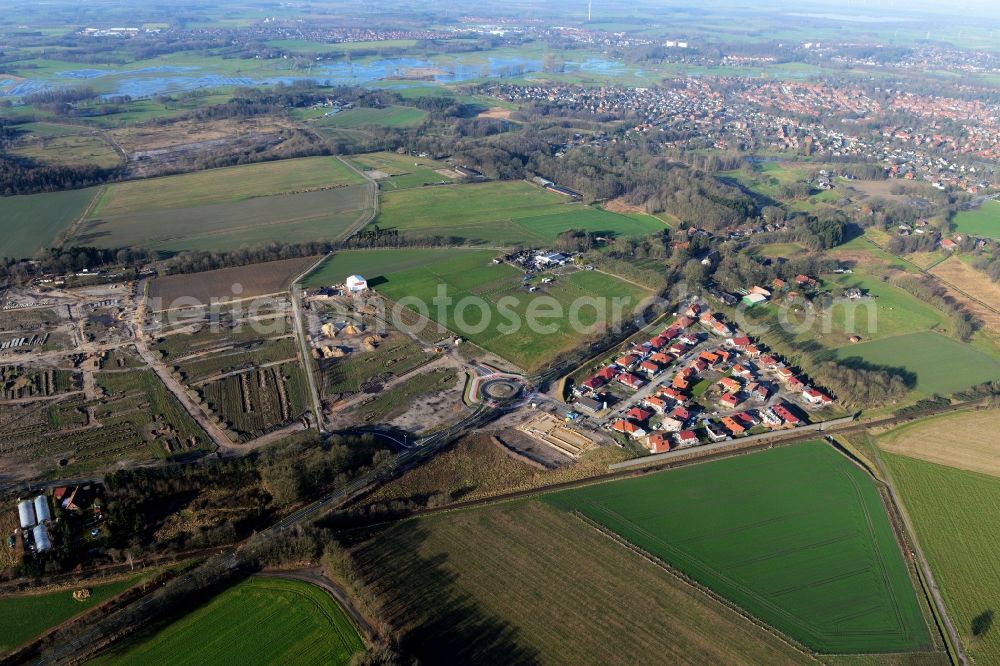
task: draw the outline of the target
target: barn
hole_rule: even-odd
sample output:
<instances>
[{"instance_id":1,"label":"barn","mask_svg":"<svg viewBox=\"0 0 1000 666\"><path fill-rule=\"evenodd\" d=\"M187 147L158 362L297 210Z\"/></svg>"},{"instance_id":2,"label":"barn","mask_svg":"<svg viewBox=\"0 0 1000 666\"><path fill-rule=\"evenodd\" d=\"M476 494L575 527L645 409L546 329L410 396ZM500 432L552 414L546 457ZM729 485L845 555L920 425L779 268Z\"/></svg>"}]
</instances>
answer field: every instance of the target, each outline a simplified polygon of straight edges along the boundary
<instances>
[{"instance_id":1,"label":"barn","mask_svg":"<svg viewBox=\"0 0 1000 666\"><path fill-rule=\"evenodd\" d=\"M352 275L346 278L345 283L346 288L349 293L359 293L367 290L368 286L365 278L359 275Z\"/></svg>"}]
</instances>

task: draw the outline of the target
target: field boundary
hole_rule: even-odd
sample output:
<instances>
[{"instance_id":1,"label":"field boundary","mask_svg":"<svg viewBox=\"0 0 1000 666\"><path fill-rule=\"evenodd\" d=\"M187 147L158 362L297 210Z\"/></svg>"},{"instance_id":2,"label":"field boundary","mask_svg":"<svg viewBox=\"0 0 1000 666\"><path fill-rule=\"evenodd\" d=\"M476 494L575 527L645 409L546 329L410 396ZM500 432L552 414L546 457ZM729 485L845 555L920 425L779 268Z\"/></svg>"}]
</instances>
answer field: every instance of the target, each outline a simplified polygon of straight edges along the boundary
<instances>
[{"instance_id":1,"label":"field boundary","mask_svg":"<svg viewBox=\"0 0 1000 666\"><path fill-rule=\"evenodd\" d=\"M617 544L632 552L667 573L676 580L680 582L692 592L706 596L754 625L770 634L815 663L823 663L815 653L782 632L749 613L734 603L688 577L678 570L624 538L608 529L579 512L575 510L568 512L583 523Z\"/></svg>"}]
</instances>

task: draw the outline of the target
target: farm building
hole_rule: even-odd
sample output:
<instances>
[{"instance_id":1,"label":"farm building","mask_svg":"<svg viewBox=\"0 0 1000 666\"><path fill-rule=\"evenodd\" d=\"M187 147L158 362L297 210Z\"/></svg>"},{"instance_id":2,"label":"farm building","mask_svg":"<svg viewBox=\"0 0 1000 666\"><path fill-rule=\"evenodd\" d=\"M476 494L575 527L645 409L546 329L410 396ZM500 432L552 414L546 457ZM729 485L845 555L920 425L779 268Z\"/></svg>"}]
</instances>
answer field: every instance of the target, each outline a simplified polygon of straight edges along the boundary
<instances>
[{"instance_id":1,"label":"farm building","mask_svg":"<svg viewBox=\"0 0 1000 666\"><path fill-rule=\"evenodd\" d=\"M44 524L38 524L33 528L32 533L36 552L41 553L51 549L51 545L47 531Z\"/></svg>"},{"instance_id":2,"label":"farm building","mask_svg":"<svg viewBox=\"0 0 1000 666\"><path fill-rule=\"evenodd\" d=\"M349 293L360 293L368 289L367 281L361 275L352 275L345 279L345 287Z\"/></svg>"},{"instance_id":3,"label":"farm building","mask_svg":"<svg viewBox=\"0 0 1000 666\"><path fill-rule=\"evenodd\" d=\"M36 521L35 511L33 502L30 500L22 500L18 505L19 518L20 522L20 527L23 529L29 528L35 525Z\"/></svg>"},{"instance_id":4,"label":"farm building","mask_svg":"<svg viewBox=\"0 0 1000 666\"><path fill-rule=\"evenodd\" d=\"M36 497L34 501L34 506L36 518L38 523L42 523L51 520L51 515L47 497L43 494Z\"/></svg>"}]
</instances>

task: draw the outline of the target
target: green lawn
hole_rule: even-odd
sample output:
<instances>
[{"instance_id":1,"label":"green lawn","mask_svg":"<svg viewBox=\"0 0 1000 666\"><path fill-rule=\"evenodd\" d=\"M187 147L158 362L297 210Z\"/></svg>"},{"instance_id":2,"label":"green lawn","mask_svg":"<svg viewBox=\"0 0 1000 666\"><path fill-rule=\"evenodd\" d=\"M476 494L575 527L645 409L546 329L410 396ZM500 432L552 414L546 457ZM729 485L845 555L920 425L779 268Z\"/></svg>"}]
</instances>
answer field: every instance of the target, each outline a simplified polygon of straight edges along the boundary
<instances>
[{"instance_id":1,"label":"green lawn","mask_svg":"<svg viewBox=\"0 0 1000 666\"><path fill-rule=\"evenodd\" d=\"M174 666L210 664L349 664L352 656L364 649L360 636L346 614L327 592L303 582L268 578L252 578L229 589L165 627L135 635L91 663L138 664L168 663Z\"/></svg>"},{"instance_id":2,"label":"green lawn","mask_svg":"<svg viewBox=\"0 0 1000 666\"><path fill-rule=\"evenodd\" d=\"M952 221L952 227L958 232L972 235L983 236L1000 240L1000 201L990 200L978 208L972 210L962 211L955 215Z\"/></svg>"},{"instance_id":3,"label":"green lawn","mask_svg":"<svg viewBox=\"0 0 1000 666\"><path fill-rule=\"evenodd\" d=\"M363 179L334 157L310 157L207 170L186 174L118 183L109 186L90 217L94 218L232 202L271 195L362 183Z\"/></svg>"},{"instance_id":4,"label":"green lawn","mask_svg":"<svg viewBox=\"0 0 1000 666\"><path fill-rule=\"evenodd\" d=\"M451 252L447 258L404 271L390 273L379 280L370 280L369 285L379 292L405 305L419 311L456 333L526 369L535 369L561 352L577 347L601 322L612 320L614 313L612 298L621 299L623 313L628 316L648 292L604 273L579 271L559 277L552 284L542 285L537 277L538 291L530 294L522 284L523 272L507 264L493 265L490 252ZM450 304L436 298L440 295L451 299Z\"/></svg>"},{"instance_id":5,"label":"green lawn","mask_svg":"<svg viewBox=\"0 0 1000 666\"><path fill-rule=\"evenodd\" d=\"M864 472L824 443L812 442L637 478L547 495L546 500L563 509L580 512L734 602L757 617L817 651L828 653L868 653L917 651L931 648L931 639L901 553L876 488Z\"/></svg>"},{"instance_id":6,"label":"green lawn","mask_svg":"<svg viewBox=\"0 0 1000 666\"><path fill-rule=\"evenodd\" d=\"M894 482L917 532L917 538L930 565L962 643L977 664L1000 664L1000 630L995 615L1000 609L1000 564L997 533L993 526L1000 524L1000 479L901 456L882 453ZM993 618L990 626L976 636L972 630L977 617L982 624L987 617Z\"/></svg>"},{"instance_id":7,"label":"green lawn","mask_svg":"<svg viewBox=\"0 0 1000 666\"><path fill-rule=\"evenodd\" d=\"M891 337L841 348L835 351L839 361L857 357L867 363L905 369L915 375L917 390L926 393L950 394L970 387L976 384L997 379L1000 375L1000 362L971 346L933 332L926 331Z\"/></svg>"},{"instance_id":8,"label":"green lawn","mask_svg":"<svg viewBox=\"0 0 1000 666\"><path fill-rule=\"evenodd\" d=\"M439 236L456 238L475 243L531 244L540 245L550 243L562 232L573 228L615 236L643 236L664 229L666 225L651 216L618 214L589 207L521 181L499 181L494 182L390 191L383 195L381 210L376 222L380 227L397 229L405 235L415 237Z\"/></svg>"},{"instance_id":9,"label":"green lawn","mask_svg":"<svg viewBox=\"0 0 1000 666\"><path fill-rule=\"evenodd\" d=\"M425 111L413 107L393 105L388 107L380 108L373 108L361 107L343 111L332 116L323 117L314 124L319 128L325 127L354 128L368 126L391 127L412 127L421 123L427 115Z\"/></svg>"},{"instance_id":10,"label":"green lawn","mask_svg":"<svg viewBox=\"0 0 1000 666\"><path fill-rule=\"evenodd\" d=\"M52 245L59 234L84 212L98 188L84 189L0 198L0 257L30 258L39 250Z\"/></svg>"},{"instance_id":11,"label":"green lawn","mask_svg":"<svg viewBox=\"0 0 1000 666\"><path fill-rule=\"evenodd\" d=\"M360 273L370 281L385 277L390 274L417 268L453 257L460 256L474 255L480 263L488 263L495 253L488 251L459 248L442 248L438 249L394 249L360 250L338 252L328 258L303 280L303 285L307 288L332 285L342 283L347 276Z\"/></svg>"},{"instance_id":12,"label":"green lawn","mask_svg":"<svg viewBox=\"0 0 1000 666\"><path fill-rule=\"evenodd\" d=\"M135 583L136 579L131 578L101 585L84 586L91 591L90 597L83 601L77 601L72 598L72 589L37 595L23 595L0 597L0 625L4 628L0 635L0 655L22 644L70 618L96 606L124 591Z\"/></svg>"},{"instance_id":13,"label":"green lawn","mask_svg":"<svg viewBox=\"0 0 1000 666\"><path fill-rule=\"evenodd\" d=\"M831 321L835 330L844 334L839 344L846 344L848 335L857 334L866 340L873 340L934 329L946 330L952 325L947 315L902 289L869 275L856 273L825 277L842 288L858 287L871 296L871 300L848 301L834 305L831 314Z\"/></svg>"}]
</instances>

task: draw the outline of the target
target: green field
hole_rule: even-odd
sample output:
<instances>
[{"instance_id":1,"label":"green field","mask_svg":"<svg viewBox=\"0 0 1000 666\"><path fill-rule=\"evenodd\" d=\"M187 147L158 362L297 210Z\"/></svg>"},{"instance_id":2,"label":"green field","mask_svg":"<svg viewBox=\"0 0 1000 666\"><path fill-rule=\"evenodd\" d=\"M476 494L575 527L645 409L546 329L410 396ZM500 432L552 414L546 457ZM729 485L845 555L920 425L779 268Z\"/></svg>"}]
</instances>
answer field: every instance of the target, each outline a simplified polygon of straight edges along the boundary
<instances>
[{"instance_id":1,"label":"green field","mask_svg":"<svg viewBox=\"0 0 1000 666\"><path fill-rule=\"evenodd\" d=\"M0 654L5 653L78 614L93 608L127 589L136 582L131 578L105 584L86 586L92 594L84 601L77 601L72 598L72 589L34 595L23 595L0 597L0 626L5 627L0 634Z\"/></svg>"},{"instance_id":2,"label":"green field","mask_svg":"<svg viewBox=\"0 0 1000 666\"><path fill-rule=\"evenodd\" d=\"M362 107L346 110L331 116L321 117L315 124L316 128L332 127L353 129L368 126L391 127L412 127L420 124L428 114L424 111L413 107L394 105L382 108L374 108Z\"/></svg>"},{"instance_id":3,"label":"green field","mask_svg":"<svg viewBox=\"0 0 1000 666\"><path fill-rule=\"evenodd\" d=\"M207 170L186 174L118 183L109 186L91 214L90 218L105 218L142 212L186 208L239 201L272 195L306 191L343 185L361 184L364 180L334 157L310 157Z\"/></svg>"},{"instance_id":4,"label":"green field","mask_svg":"<svg viewBox=\"0 0 1000 666\"><path fill-rule=\"evenodd\" d=\"M997 557L997 531L991 527L1000 523L1000 479L977 473L959 470L898 455L882 454L917 533L917 538L928 561L963 644L977 664L1000 664L1000 627L995 616L1000 598L1000 561ZM985 625L976 635L972 627L977 624Z\"/></svg>"},{"instance_id":5,"label":"green field","mask_svg":"<svg viewBox=\"0 0 1000 666\"><path fill-rule=\"evenodd\" d=\"M865 473L824 443L813 442L623 481L552 494L545 499L557 507L584 514L807 646L823 653L870 653L930 650L931 640L905 564L877 490Z\"/></svg>"},{"instance_id":6,"label":"green field","mask_svg":"<svg viewBox=\"0 0 1000 666\"><path fill-rule=\"evenodd\" d=\"M382 280L368 282L375 290L397 301L406 297L403 304L418 311L461 336L525 369L536 369L561 352L573 349L588 337L589 328L614 318L611 298L621 299L622 310L628 317L649 292L604 273L579 271L558 277L553 284L542 285L536 276L539 290L530 294L522 285L523 272L507 264L493 265L490 252L467 252L405 271L391 273ZM583 330L575 330L570 315L572 304L594 299L603 310L604 317L599 316L597 308L585 304L577 310L577 320ZM440 295L453 299L450 305L435 299ZM538 325L528 326L529 312L540 312L530 316Z\"/></svg>"},{"instance_id":7,"label":"green field","mask_svg":"<svg viewBox=\"0 0 1000 666\"><path fill-rule=\"evenodd\" d=\"M425 663L498 664L724 664L731 665L808 663L809 658L728 608L688 586L574 518L539 501L508 503L392 524L355 551L355 559L371 589L382 599L387 619L399 633L402 649Z\"/></svg>"},{"instance_id":8,"label":"green field","mask_svg":"<svg viewBox=\"0 0 1000 666\"><path fill-rule=\"evenodd\" d=\"M992 238L1000 240L1000 201L990 199L977 209L962 211L955 215L952 221L952 226L954 230L961 233Z\"/></svg>"},{"instance_id":9,"label":"green field","mask_svg":"<svg viewBox=\"0 0 1000 666\"><path fill-rule=\"evenodd\" d=\"M0 257L29 258L41 249L51 246L59 234L84 212L96 192L96 188L83 189L0 198Z\"/></svg>"},{"instance_id":10,"label":"green field","mask_svg":"<svg viewBox=\"0 0 1000 666\"><path fill-rule=\"evenodd\" d=\"M336 253L323 262L303 280L303 285L307 288L327 286L344 282L345 278L353 274L362 274L370 281L398 272L417 268L453 257L473 253L484 263L490 261L494 253L486 251L457 248L439 249L396 249L344 251Z\"/></svg>"},{"instance_id":11,"label":"green field","mask_svg":"<svg viewBox=\"0 0 1000 666\"><path fill-rule=\"evenodd\" d=\"M352 656L364 649L360 636L346 614L327 592L303 582L268 578L252 578L229 589L165 627L134 636L91 663L138 664L167 663L177 666L214 663L243 664L348 664Z\"/></svg>"},{"instance_id":12,"label":"green field","mask_svg":"<svg viewBox=\"0 0 1000 666\"><path fill-rule=\"evenodd\" d=\"M917 390L926 393L950 394L970 387L976 384L997 379L1000 375L1000 362L971 346L933 332L925 331L891 337L841 348L836 351L836 358L841 361L857 357L866 363L904 369L915 376Z\"/></svg>"},{"instance_id":13,"label":"green field","mask_svg":"<svg viewBox=\"0 0 1000 666\"><path fill-rule=\"evenodd\" d=\"M872 276L854 273L832 276L833 283L843 288L858 287L873 298L839 303L832 308L831 319L834 329L844 334L837 342L845 344L849 335L858 334L865 340L874 340L935 329L948 330L951 324L947 315L902 289Z\"/></svg>"},{"instance_id":14,"label":"green field","mask_svg":"<svg viewBox=\"0 0 1000 666\"><path fill-rule=\"evenodd\" d=\"M244 245L254 245L270 241L297 242L336 240L370 210L371 203L368 189L361 184L332 189L270 196L219 203L138 212L93 218L81 225L74 239L78 244L101 247L145 247L165 252L185 250L232 250Z\"/></svg>"},{"instance_id":15,"label":"green field","mask_svg":"<svg viewBox=\"0 0 1000 666\"><path fill-rule=\"evenodd\" d=\"M474 243L532 244L541 245L553 242L560 232L575 228L615 236L643 236L665 228L664 224L651 216L621 215L570 202L564 197L520 181L493 182L385 192L377 222L380 227L397 229L406 236L417 237L439 236L457 238Z\"/></svg>"},{"instance_id":16,"label":"green field","mask_svg":"<svg viewBox=\"0 0 1000 666\"><path fill-rule=\"evenodd\" d=\"M453 179L437 171L453 168L447 162L398 154L393 152L376 152L351 156L351 161L361 170L376 170L390 176L379 180L380 189L387 191L420 187L431 184L451 181Z\"/></svg>"}]
</instances>

